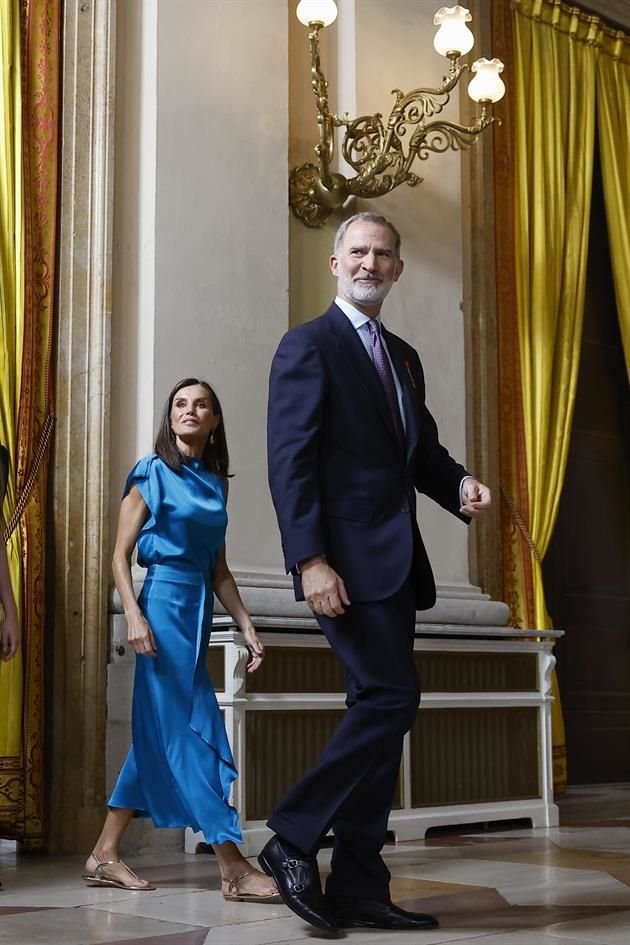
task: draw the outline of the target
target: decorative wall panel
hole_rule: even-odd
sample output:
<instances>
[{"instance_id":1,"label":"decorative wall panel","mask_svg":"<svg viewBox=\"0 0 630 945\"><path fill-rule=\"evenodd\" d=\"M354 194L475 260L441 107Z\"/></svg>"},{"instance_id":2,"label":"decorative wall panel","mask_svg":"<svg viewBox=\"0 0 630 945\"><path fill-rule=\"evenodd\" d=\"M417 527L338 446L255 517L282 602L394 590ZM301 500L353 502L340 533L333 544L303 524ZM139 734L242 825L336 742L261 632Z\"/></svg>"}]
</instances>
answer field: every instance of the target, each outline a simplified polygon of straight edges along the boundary
<instances>
[{"instance_id":1,"label":"decorative wall panel","mask_svg":"<svg viewBox=\"0 0 630 945\"><path fill-rule=\"evenodd\" d=\"M247 711L246 718L246 806L248 819L266 819L282 797L295 781L314 765L342 717L344 710L325 710L316 712L295 710L291 711Z\"/></svg>"},{"instance_id":2,"label":"decorative wall panel","mask_svg":"<svg viewBox=\"0 0 630 945\"><path fill-rule=\"evenodd\" d=\"M246 683L247 691L253 693L310 692L336 692L345 693L345 683L343 670L337 658L330 649L299 648L278 647L273 649L273 658L265 662L259 671L248 678Z\"/></svg>"},{"instance_id":3,"label":"decorative wall panel","mask_svg":"<svg viewBox=\"0 0 630 945\"><path fill-rule=\"evenodd\" d=\"M537 797L540 791L538 748L537 708L467 708L420 711L410 737L411 807L416 807L502 801Z\"/></svg>"},{"instance_id":4,"label":"decorative wall panel","mask_svg":"<svg viewBox=\"0 0 630 945\"><path fill-rule=\"evenodd\" d=\"M416 654L416 662L421 679L423 692L501 692L516 691L520 692L537 691L537 664L535 655L519 653L489 653L425 652Z\"/></svg>"}]
</instances>

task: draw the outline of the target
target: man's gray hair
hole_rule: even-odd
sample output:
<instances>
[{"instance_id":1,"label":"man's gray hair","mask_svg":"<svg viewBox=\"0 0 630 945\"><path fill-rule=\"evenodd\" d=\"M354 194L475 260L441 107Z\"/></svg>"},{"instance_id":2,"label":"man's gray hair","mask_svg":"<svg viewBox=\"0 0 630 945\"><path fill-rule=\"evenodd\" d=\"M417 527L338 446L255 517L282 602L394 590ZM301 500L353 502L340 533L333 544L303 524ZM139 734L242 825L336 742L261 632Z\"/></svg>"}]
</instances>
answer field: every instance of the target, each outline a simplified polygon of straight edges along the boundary
<instances>
[{"instance_id":1,"label":"man's gray hair","mask_svg":"<svg viewBox=\"0 0 630 945\"><path fill-rule=\"evenodd\" d=\"M392 222L382 215L372 212L360 212L350 217L341 223L335 235L333 250L333 255L338 257L347 230L350 225L356 222L372 223L388 227L394 235L395 241L395 255L400 259L401 241L401 237L399 232Z\"/></svg>"}]
</instances>

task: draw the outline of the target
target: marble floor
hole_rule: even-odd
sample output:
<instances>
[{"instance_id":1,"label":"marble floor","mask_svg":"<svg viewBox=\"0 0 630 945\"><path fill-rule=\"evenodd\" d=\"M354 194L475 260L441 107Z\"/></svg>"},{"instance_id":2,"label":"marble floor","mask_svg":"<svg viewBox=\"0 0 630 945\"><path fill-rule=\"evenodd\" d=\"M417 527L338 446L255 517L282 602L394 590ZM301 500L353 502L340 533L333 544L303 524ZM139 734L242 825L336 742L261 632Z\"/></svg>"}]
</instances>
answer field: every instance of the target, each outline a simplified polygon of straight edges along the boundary
<instances>
[{"instance_id":1,"label":"marble floor","mask_svg":"<svg viewBox=\"0 0 630 945\"><path fill-rule=\"evenodd\" d=\"M423 842L410 842L386 848L386 858L393 877L392 898L405 907L436 914L441 929L429 932L388 933L383 931L349 930L345 935L349 945L404 943L430 945L453 942L462 945L630 945L630 785L572 789L561 805L561 827L547 830L471 828L442 833ZM175 854L129 861L158 888L147 893L85 887L79 878L82 864L80 858L18 857L10 844L0 843L0 873L4 887L0 895L0 945L274 945L303 945L327 938L309 927L282 905L225 903L221 897L217 866L212 856ZM327 854L321 853L322 871L326 870Z\"/></svg>"}]
</instances>

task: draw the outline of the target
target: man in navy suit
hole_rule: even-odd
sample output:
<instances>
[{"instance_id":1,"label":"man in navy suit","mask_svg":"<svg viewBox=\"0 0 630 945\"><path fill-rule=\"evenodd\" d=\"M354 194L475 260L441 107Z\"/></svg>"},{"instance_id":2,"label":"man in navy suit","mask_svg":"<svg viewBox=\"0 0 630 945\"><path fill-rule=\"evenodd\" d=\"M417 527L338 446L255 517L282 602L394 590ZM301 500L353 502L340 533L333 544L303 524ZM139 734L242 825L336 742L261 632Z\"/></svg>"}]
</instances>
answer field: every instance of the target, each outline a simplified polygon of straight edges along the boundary
<instances>
[{"instance_id":1,"label":"man in navy suit","mask_svg":"<svg viewBox=\"0 0 630 945\"><path fill-rule=\"evenodd\" d=\"M380 325L381 304L403 271L398 230L385 217L361 212L340 226L329 265L338 283L338 296L325 314L288 332L281 341L271 368L268 426L269 482L279 524L287 570L293 574L297 599L305 599L347 673L347 711L315 768L303 776L279 804L268 822L275 834L260 854L260 864L275 878L286 904L307 921L330 932L349 925L396 929L429 929L438 926L434 917L402 910L390 901L388 872L381 855L400 764L404 735L413 725L421 695L413 654L415 612L435 604L435 582L415 517L417 489L466 522L490 506L490 491L457 463L440 443L436 424L425 404L424 373L416 350ZM315 858L323 837L331 827L334 833L332 867L323 896Z\"/></svg>"}]
</instances>

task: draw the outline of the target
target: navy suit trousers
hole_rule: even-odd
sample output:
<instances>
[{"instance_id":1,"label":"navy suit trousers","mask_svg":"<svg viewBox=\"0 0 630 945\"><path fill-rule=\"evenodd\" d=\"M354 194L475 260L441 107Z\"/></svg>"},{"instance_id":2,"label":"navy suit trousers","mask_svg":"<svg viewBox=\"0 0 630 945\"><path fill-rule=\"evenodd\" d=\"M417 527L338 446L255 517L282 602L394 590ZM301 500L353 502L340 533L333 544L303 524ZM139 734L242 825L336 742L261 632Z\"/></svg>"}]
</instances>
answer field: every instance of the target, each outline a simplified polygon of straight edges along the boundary
<instances>
[{"instance_id":1,"label":"navy suit trousers","mask_svg":"<svg viewBox=\"0 0 630 945\"><path fill-rule=\"evenodd\" d=\"M420 684L413 656L413 640L415 620L415 595L408 579L396 594L382 601L352 604L344 614L333 619L321 616L317 619L332 648L345 667L347 686L347 710L315 767L298 781L279 804L269 821L270 828L307 854L316 853L325 834L332 827L335 836L331 871L326 888L327 895L389 901L389 873L379 853L384 842L399 769L404 735L413 726L420 698Z\"/></svg>"}]
</instances>

